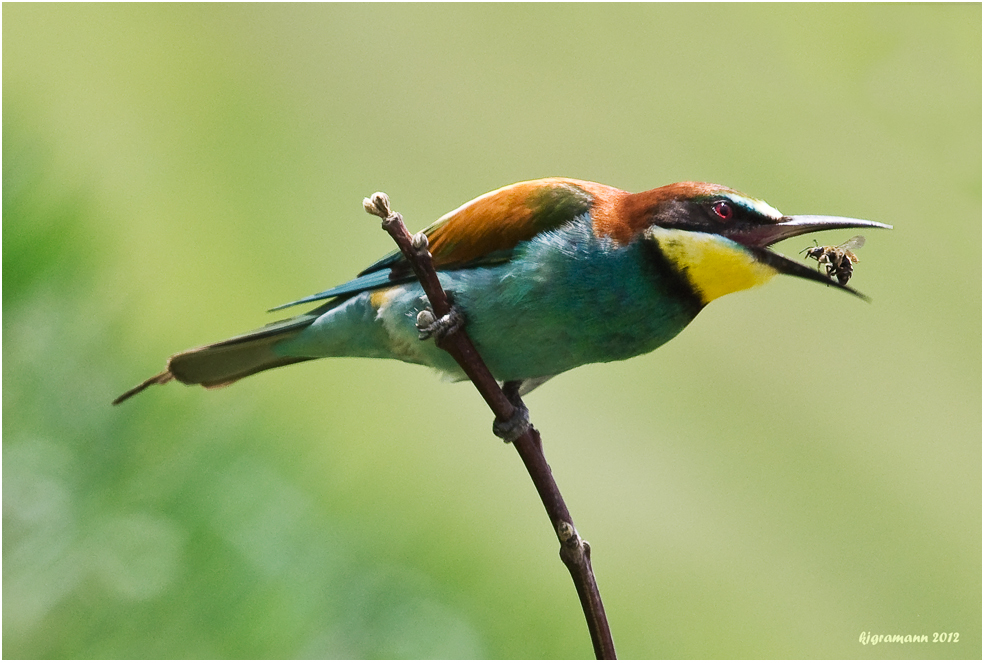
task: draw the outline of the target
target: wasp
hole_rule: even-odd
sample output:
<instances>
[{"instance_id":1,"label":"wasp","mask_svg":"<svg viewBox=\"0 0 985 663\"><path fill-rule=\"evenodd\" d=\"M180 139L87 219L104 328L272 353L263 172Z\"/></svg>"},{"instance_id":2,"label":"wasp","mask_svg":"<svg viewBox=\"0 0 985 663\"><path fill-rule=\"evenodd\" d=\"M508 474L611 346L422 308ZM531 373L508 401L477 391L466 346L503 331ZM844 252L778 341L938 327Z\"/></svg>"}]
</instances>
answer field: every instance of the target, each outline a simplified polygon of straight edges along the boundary
<instances>
[{"instance_id":1,"label":"wasp","mask_svg":"<svg viewBox=\"0 0 985 663\"><path fill-rule=\"evenodd\" d=\"M818 261L818 270L824 264L828 278L836 278L841 285L847 284L853 273L853 265L858 262L858 257L853 253L853 249L857 249L863 246L865 242L864 236L858 235L853 237L844 243L837 246L828 246L818 245L815 239L815 247L809 247L801 252L805 254L805 258L810 258Z\"/></svg>"}]
</instances>

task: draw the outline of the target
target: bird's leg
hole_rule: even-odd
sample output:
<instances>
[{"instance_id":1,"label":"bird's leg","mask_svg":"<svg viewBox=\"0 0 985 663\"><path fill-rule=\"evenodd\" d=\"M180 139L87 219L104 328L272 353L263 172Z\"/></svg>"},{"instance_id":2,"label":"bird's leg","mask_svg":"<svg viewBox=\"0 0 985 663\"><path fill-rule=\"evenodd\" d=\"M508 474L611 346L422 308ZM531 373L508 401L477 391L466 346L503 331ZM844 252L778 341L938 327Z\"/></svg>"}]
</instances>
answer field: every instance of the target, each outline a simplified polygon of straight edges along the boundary
<instances>
[{"instance_id":1,"label":"bird's leg","mask_svg":"<svg viewBox=\"0 0 985 663\"><path fill-rule=\"evenodd\" d=\"M508 420L495 419L492 426L494 434L508 443L515 441L530 427L529 412L519 396L521 381L508 381L503 384L503 392L514 407L513 415Z\"/></svg>"},{"instance_id":2,"label":"bird's leg","mask_svg":"<svg viewBox=\"0 0 985 663\"><path fill-rule=\"evenodd\" d=\"M421 311L417 314L416 324L419 334L419 340L424 340L434 337L439 346L446 336L459 330L465 322L464 316L456 306L452 305L448 314L436 318L432 310L428 308Z\"/></svg>"}]
</instances>

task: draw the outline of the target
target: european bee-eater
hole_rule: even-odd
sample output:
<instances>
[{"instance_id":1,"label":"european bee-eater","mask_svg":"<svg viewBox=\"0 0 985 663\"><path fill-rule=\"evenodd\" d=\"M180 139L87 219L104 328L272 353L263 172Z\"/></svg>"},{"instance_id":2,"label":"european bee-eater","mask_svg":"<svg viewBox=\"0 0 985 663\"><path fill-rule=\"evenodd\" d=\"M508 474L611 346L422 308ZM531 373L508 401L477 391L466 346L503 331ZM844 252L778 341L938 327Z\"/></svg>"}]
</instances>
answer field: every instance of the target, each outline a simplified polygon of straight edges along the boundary
<instances>
[{"instance_id":1,"label":"european bee-eater","mask_svg":"<svg viewBox=\"0 0 985 663\"><path fill-rule=\"evenodd\" d=\"M890 226L872 221L830 216L785 216L768 204L714 183L681 182L634 194L601 184L565 178L551 178L517 183L482 195L440 218L425 230L442 285L465 318L467 332L497 380L523 382L522 393L552 376L584 364L625 359L652 351L679 334L707 303L723 295L762 284L778 273L800 276L857 294L855 290L766 248L781 240L819 230ZM419 341L416 319L429 304L403 256L396 252L380 259L350 282L277 308L328 300L306 313L227 340L173 355L165 370L118 397L117 404L149 386L173 380L217 388L263 370L323 357L378 357L431 366L456 379L464 376L450 356L433 343Z\"/></svg>"}]
</instances>

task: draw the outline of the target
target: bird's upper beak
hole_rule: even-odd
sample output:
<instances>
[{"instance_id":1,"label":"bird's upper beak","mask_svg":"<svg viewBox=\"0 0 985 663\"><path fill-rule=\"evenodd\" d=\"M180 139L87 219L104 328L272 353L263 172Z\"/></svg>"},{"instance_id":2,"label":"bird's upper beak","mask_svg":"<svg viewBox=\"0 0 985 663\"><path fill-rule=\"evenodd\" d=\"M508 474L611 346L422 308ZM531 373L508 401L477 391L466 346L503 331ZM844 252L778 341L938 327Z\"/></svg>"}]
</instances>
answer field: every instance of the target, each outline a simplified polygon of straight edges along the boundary
<instances>
[{"instance_id":1,"label":"bird's upper beak","mask_svg":"<svg viewBox=\"0 0 985 663\"><path fill-rule=\"evenodd\" d=\"M784 216L778 222L740 226L724 234L731 239L749 247L768 247L780 241L812 232L852 228L873 228L892 229L891 225L860 219L833 216L813 215L799 215L797 216Z\"/></svg>"},{"instance_id":2,"label":"bird's upper beak","mask_svg":"<svg viewBox=\"0 0 985 663\"><path fill-rule=\"evenodd\" d=\"M756 254L758 260L771 266L779 272L821 282L848 291L863 299L869 300L866 296L854 289L829 278L818 270L769 250L768 247L782 240L817 231L857 228L871 228L892 229L891 225L860 219L832 216L810 215L786 216L773 223L751 224L735 227L723 233L726 237L746 246Z\"/></svg>"}]
</instances>

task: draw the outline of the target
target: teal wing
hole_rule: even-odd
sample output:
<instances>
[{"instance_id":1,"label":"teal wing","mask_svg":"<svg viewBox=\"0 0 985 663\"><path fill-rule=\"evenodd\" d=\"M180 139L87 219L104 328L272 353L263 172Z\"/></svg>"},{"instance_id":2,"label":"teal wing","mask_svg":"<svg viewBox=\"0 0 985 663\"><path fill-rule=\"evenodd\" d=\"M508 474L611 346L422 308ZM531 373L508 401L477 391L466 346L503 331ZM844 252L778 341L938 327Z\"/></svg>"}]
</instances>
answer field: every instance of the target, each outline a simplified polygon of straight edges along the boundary
<instances>
[{"instance_id":1,"label":"teal wing","mask_svg":"<svg viewBox=\"0 0 985 663\"><path fill-rule=\"evenodd\" d=\"M591 212L596 195L619 191L598 184L562 178L549 178L514 184L483 195L447 214L423 231L428 237L435 268L440 270L459 269L505 262L511 259L516 246L542 232L556 228L584 214ZM392 252L361 272L355 279L334 288L270 309L278 310L292 306L335 297L347 296L413 280L414 276L405 258L398 252Z\"/></svg>"},{"instance_id":2,"label":"teal wing","mask_svg":"<svg viewBox=\"0 0 985 663\"><path fill-rule=\"evenodd\" d=\"M406 282L413 280L413 274L407 274L394 278L389 270L383 268L369 273L363 272L356 278L343 284L310 296L269 309L269 312L276 311L298 305L321 300L357 294L366 291Z\"/></svg>"}]
</instances>

